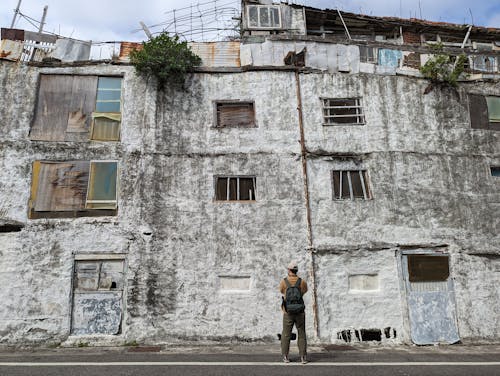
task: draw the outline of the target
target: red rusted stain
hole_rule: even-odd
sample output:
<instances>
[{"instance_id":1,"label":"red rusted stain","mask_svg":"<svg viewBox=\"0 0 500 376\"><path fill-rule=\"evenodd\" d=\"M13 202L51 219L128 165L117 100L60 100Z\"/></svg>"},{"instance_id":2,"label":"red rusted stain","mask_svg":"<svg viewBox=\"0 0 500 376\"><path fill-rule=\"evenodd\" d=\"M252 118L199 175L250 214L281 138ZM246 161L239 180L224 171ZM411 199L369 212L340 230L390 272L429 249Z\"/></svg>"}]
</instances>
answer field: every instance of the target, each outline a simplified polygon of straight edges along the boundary
<instances>
[{"instance_id":1,"label":"red rusted stain","mask_svg":"<svg viewBox=\"0 0 500 376\"><path fill-rule=\"evenodd\" d=\"M0 51L0 58L4 58L7 57L12 54L12 51L7 51L4 50Z\"/></svg>"}]
</instances>

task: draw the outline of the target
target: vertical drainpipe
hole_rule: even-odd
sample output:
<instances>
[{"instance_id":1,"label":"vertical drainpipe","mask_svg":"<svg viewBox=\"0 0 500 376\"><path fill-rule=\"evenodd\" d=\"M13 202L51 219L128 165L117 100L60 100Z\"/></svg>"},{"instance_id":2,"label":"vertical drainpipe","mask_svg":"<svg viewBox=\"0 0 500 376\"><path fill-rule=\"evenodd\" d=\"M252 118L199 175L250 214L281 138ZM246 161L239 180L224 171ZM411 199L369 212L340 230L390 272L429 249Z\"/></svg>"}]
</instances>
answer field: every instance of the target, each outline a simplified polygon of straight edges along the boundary
<instances>
[{"instance_id":1,"label":"vertical drainpipe","mask_svg":"<svg viewBox=\"0 0 500 376\"><path fill-rule=\"evenodd\" d=\"M295 72L297 106L300 134L301 156L305 200L306 210L307 233L308 243L308 250L310 258L311 267L310 272L310 280L312 288L312 293L313 324L316 338L319 338L318 311L317 306L317 299L315 275L314 253L312 232L311 217L310 203L308 183L307 156L307 150L305 146L305 141L303 121L303 113L301 95L301 91L299 69L297 66Z\"/></svg>"}]
</instances>

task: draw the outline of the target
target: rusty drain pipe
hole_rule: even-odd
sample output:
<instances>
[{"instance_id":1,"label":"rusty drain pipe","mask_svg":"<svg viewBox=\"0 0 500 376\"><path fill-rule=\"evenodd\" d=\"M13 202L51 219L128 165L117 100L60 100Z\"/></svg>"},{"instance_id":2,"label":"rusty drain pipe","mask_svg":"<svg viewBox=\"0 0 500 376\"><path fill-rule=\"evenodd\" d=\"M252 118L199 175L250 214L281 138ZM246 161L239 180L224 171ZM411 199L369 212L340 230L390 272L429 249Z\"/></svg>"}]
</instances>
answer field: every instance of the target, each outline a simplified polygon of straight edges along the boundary
<instances>
[{"instance_id":1,"label":"rusty drain pipe","mask_svg":"<svg viewBox=\"0 0 500 376\"><path fill-rule=\"evenodd\" d=\"M315 275L314 255L311 217L308 177L307 162L307 150L305 145L305 141L303 121L303 113L299 70L298 66L295 70L296 91L297 99L297 106L300 134L301 157L305 200L306 210L307 233L308 243L308 250L310 258L311 267L310 272L310 278L312 289L312 299L313 321L316 338L319 338L319 329L318 318L317 299Z\"/></svg>"}]
</instances>

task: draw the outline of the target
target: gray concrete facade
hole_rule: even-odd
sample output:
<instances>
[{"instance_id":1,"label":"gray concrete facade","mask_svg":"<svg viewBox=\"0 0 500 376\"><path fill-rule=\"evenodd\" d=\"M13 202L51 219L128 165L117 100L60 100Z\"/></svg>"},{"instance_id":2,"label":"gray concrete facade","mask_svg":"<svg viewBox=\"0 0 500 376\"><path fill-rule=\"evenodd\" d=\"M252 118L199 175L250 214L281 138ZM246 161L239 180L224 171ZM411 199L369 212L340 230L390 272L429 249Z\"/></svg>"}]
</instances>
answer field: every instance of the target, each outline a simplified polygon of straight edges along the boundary
<instances>
[{"instance_id":1,"label":"gray concrete facade","mask_svg":"<svg viewBox=\"0 0 500 376\"><path fill-rule=\"evenodd\" d=\"M428 82L421 77L305 70L296 75L294 70L273 69L226 72L209 71L193 73L182 90L170 88L157 93L155 83L136 76L131 65L95 64L45 67L20 65L0 60L1 105L0 110L0 217L7 223L21 223L20 232L0 232L0 300L0 344L13 345L71 343L167 343L189 341L271 341L281 329L280 295L277 288L291 258L299 261L300 273L310 282L311 292L306 295L308 333L310 342L343 343L342 332L349 332L352 342L364 340L355 334L362 330L380 331L383 344L412 342L401 255L408 253L432 252L449 256L450 277L453 282L458 333L463 342L498 342L500 338L500 274L499 221L500 179L491 175L490 166L500 166L500 132L471 128L468 93L500 96L498 81L460 83L458 89L437 88L424 95ZM30 141L29 134L36 106L40 74L123 76L121 137L119 142L66 142ZM117 216L96 217L28 219L33 162L39 160L118 160L119 182ZM111 258L124 260L124 286L121 324L118 334L71 335L75 265L86 260L107 260ZM322 98L354 98L360 98L365 118L364 125L323 126ZM214 128L215 101L253 101L256 128ZM366 170L371 199L333 200L332 170ZM215 201L216 176L253 176L256 180L256 200L249 202ZM308 196L306 200L301 156L299 109L302 105ZM308 232L308 204L310 208L311 241Z\"/></svg>"}]
</instances>

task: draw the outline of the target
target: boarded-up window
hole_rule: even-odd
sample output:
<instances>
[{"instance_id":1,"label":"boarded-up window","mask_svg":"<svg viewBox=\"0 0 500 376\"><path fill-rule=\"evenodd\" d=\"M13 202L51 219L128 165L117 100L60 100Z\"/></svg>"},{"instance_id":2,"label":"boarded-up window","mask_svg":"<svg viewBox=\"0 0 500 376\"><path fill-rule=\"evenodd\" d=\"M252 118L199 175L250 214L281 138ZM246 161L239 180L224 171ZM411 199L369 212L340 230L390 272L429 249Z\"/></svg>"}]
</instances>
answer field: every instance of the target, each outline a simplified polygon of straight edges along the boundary
<instances>
[{"instance_id":1,"label":"boarded-up window","mask_svg":"<svg viewBox=\"0 0 500 376\"><path fill-rule=\"evenodd\" d=\"M469 94L469 107L471 123L471 127L478 129L500 130L500 97L494 96L488 96L473 94Z\"/></svg>"},{"instance_id":2,"label":"boarded-up window","mask_svg":"<svg viewBox=\"0 0 500 376\"><path fill-rule=\"evenodd\" d=\"M76 335L97 334L119 334L121 325L123 306L124 272L124 259L113 259L111 260L76 260L75 263L73 285L73 311L71 332Z\"/></svg>"},{"instance_id":3,"label":"boarded-up window","mask_svg":"<svg viewBox=\"0 0 500 376\"><path fill-rule=\"evenodd\" d=\"M365 123L365 118L364 116L360 98L337 98L333 99L322 99L323 107L323 125L342 125L346 124L357 125L361 125Z\"/></svg>"},{"instance_id":4,"label":"boarded-up window","mask_svg":"<svg viewBox=\"0 0 500 376\"><path fill-rule=\"evenodd\" d=\"M262 28L260 29L281 28L281 17L280 13L279 6L253 5L248 5L247 8L248 20L248 24L249 28Z\"/></svg>"},{"instance_id":5,"label":"boarded-up window","mask_svg":"<svg viewBox=\"0 0 500 376\"><path fill-rule=\"evenodd\" d=\"M446 281L449 276L449 265L448 256L415 255L408 255L408 260L409 282L435 282Z\"/></svg>"},{"instance_id":6,"label":"boarded-up window","mask_svg":"<svg viewBox=\"0 0 500 376\"><path fill-rule=\"evenodd\" d=\"M254 104L253 102L244 102L237 101L235 102L215 102L216 110L216 122L215 126L220 128L231 127L240 127L245 128L256 127L255 119Z\"/></svg>"},{"instance_id":7,"label":"boarded-up window","mask_svg":"<svg viewBox=\"0 0 500 376\"><path fill-rule=\"evenodd\" d=\"M96 130L99 137L95 139L110 140L118 140L119 136L121 85L121 78L111 77L84 76L72 75L51 75L41 74L35 115L30 134L30 139L45 141L85 141L89 139L89 132L91 128L92 119L103 117L114 121L112 130L102 131Z\"/></svg>"},{"instance_id":8,"label":"boarded-up window","mask_svg":"<svg viewBox=\"0 0 500 376\"><path fill-rule=\"evenodd\" d=\"M360 62L369 63L377 63L377 49L373 47L363 46L359 46L360 58Z\"/></svg>"},{"instance_id":9,"label":"boarded-up window","mask_svg":"<svg viewBox=\"0 0 500 376\"><path fill-rule=\"evenodd\" d=\"M363 170L332 170L333 192L333 198L336 200L347 200L362 199L366 200L371 198L371 192L369 187L367 171Z\"/></svg>"},{"instance_id":10,"label":"boarded-up window","mask_svg":"<svg viewBox=\"0 0 500 376\"><path fill-rule=\"evenodd\" d=\"M117 203L116 195L117 189L117 162L113 161L66 161L62 162L44 161L34 161L33 166L33 173L30 204L30 218L65 217L105 215L115 215Z\"/></svg>"},{"instance_id":11,"label":"boarded-up window","mask_svg":"<svg viewBox=\"0 0 500 376\"><path fill-rule=\"evenodd\" d=\"M231 177L215 177L215 187L216 195L215 199L218 201L249 201L256 200L256 178L252 176L238 177L240 176L235 176Z\"/></svg>"}]
</instances>

